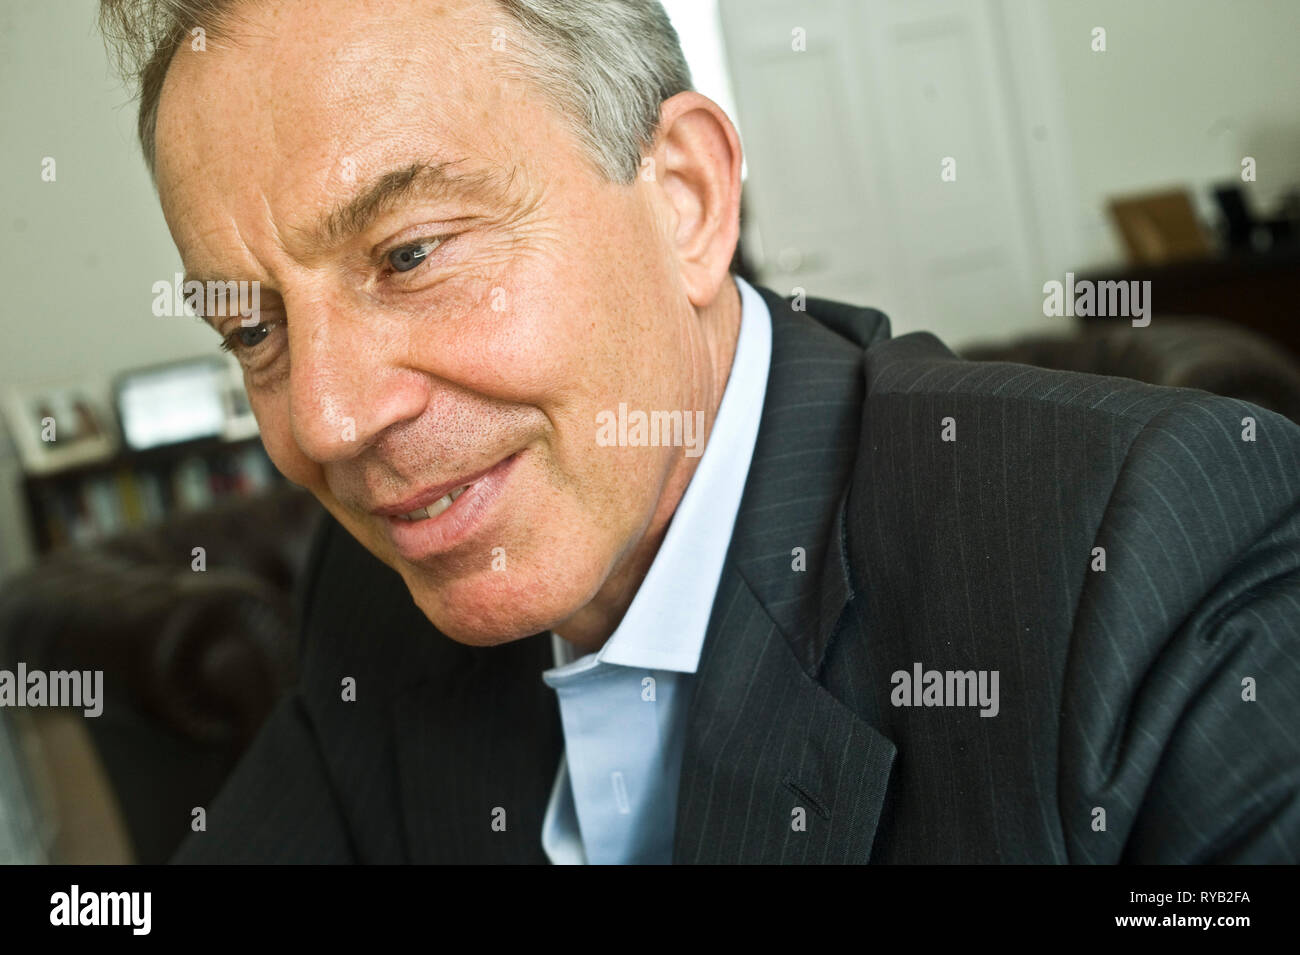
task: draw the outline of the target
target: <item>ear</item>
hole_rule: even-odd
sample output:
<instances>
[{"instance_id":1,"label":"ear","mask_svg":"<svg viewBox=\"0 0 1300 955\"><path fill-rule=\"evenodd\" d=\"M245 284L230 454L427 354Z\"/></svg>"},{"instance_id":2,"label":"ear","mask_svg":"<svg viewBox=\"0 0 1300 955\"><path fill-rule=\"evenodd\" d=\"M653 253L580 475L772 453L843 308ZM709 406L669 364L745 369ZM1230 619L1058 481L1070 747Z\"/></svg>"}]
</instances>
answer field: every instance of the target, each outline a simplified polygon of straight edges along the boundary
<instances>
[{"instance_id":1,"label":"ear","mask_svg":"<svg viewBox=\"0 0 1300 955\"><path fill-rule=\"evenodd\" d=\"M652 156L653 164L644 164L641 177L655 187L664 212L668 233L690 301L699 309L711 304L724 286L739 236L739 213L742 153L736 129L720 107L699 93L688 91L673 96L662 104L660 123Z\"/></svg>"}]
</instances>

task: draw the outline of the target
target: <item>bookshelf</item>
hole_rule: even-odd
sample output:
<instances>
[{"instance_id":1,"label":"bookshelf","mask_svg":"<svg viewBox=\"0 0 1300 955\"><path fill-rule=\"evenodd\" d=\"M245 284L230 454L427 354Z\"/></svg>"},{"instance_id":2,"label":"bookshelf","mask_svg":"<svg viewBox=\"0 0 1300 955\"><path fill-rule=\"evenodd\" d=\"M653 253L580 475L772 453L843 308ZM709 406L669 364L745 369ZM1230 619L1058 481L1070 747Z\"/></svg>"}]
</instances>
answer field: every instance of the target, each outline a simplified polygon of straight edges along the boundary
<instances>
[{"instance_id":1,"label":"bookshelf","mask_svg":"<svg viewBox=\"0 0 1300 955\"><path fill-rule=\"evenodd\" d=\"M42 555L69 545L94 543L125 531L157 525L175 514L204 509L221 499L257 493L285 482L266 454L257 435L233 440L207 438L138 451L124 450L107 459L78 465L48 473L24 475L23 486L34 553Z\"/></svg>"},{"instance_id":2,"label":"bookshelf","mask_svg":"<svg viewBox=\"0 0 1300 955\"><path fill-rule=\"evenodd\" d=\"M2 408L22 475L8 476L5 508L25 511L30 557L39 557L67 546L96 543L123 532L158 525L178 514L203 510L226 498L256 494L285 482L265 453L244 390L239 366L232 358L198 357L123 371L114 375L10 385Z\"/></svg>"}]
</instances>

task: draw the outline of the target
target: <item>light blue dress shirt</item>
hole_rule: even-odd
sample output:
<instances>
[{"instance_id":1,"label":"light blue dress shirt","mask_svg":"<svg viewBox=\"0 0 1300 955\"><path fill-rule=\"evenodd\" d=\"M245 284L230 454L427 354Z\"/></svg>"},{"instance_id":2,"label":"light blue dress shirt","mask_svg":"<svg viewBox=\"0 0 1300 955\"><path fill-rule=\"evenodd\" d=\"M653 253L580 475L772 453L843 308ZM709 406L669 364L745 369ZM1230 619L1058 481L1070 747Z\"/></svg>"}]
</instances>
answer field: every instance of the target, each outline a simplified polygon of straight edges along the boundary
<instances>
[{"instance_id":1,"label":"light blue dress shirt","mask_svg":"<svg viewBox=\"0 0 1300 955\"><path fill-rule=\"evenodd\" d=\"M650 568L620 624L600 650L580 657L573 646L552 633L555 666L541 676L557 692L566 744L543 822L542 845L553 864L670 864L687 712L694 678L759 429L771 357L771 316L764 300L749 284L738 278L742 307L736 352L710 438Z\"/></svg>"}]
</instances>

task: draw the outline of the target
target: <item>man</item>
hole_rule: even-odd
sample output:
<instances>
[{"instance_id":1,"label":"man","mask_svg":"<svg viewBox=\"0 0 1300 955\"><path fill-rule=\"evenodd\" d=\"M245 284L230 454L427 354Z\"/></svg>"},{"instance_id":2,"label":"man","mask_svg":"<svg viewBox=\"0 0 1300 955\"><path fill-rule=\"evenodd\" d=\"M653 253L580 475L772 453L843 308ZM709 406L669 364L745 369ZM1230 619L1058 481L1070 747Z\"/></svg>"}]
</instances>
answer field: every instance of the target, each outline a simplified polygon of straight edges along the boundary
<instances>
[{"instance_id":1,"label":"man","mask_svg":"<svg viewBox=\"0 0 1300 955\"><path fill-rule=\"evenodd\" d=\"M178 860L280 862L1158 862L1294 860L1300 849L1300 431L1280 417L1244 403L1113 379L959 360L926 333L893 339L880 312L756 290L728 274L737 239L741 154L733 124L693 90L673 32L655 0L470 0L310 3L105 4L104 22L141 64L141 136L168 223L191 278L261 283L258 314L208 317L240 361L267 450L284 475L312 491L332 515L316 546L305 592L300 686L277 709Z\"/></svg>"}]
</instances>

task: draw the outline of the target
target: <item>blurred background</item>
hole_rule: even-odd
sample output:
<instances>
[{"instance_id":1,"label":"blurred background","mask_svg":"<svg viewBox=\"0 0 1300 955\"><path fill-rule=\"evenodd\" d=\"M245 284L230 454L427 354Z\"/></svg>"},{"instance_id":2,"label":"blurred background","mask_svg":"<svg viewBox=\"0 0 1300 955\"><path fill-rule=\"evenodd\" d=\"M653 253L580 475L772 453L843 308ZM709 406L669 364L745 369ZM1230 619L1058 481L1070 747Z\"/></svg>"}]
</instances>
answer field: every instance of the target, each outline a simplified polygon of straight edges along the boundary
<instances>
[{"instance_id":1,"label":"blurred background","mask_svg":"<svg viewBox=\"0 0 1300 955\"><path fill-rule=\"evenodd\" d=\"M739 271L772 289L875 306L889 313L896 336L925 329L973 360L1010 360L1199 388L1243 398L1300 420L1300 336L1294 302L1300 268L1300 4L1290 0L797 0L667 0L698 86L736 120L747 156ZM0 5L0 281L0 667L104 669L105 715L87 721L77 711L0 709L0 861L164 861L189 829L190 808L207 803L293 675L293 593L319 512L315 502L282 480L264 454L237 378L207 326L170 308L154 287L182 270L136 144L134 103L112 74L96 27L96 0L4 1ZM1046 285L1093 281L1150 282L1150 324L1138 327L1126 318L1048 314Z\"/></svg>"}]
</instances>

